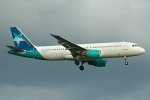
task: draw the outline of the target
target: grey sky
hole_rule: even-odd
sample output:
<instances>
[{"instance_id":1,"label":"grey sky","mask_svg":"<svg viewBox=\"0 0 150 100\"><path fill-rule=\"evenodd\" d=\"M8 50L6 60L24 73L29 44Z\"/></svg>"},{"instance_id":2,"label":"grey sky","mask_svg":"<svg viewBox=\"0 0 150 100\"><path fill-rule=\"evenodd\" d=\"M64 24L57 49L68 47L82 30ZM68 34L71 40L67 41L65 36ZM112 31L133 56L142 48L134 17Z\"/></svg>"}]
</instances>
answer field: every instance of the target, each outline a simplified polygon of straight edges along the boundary
<instances>
[{"instance_id":1,"label":"grey sky","mask_svg":"<svg viewBox=\"0 0 150 100\"><path fill-rule=\"evenodd\" d=\"M69 99L74 100L101 100L99 99L108 100L150 100L150 81L149 54L150 48L149 44L150 30L150 1L148 0L41 0L0 0L0 64L0 99L5 100L49 100L47 99L56 100L65 100ZM73 62L65 61L43 61L20 57L7 54L8 48L4 47L7 45L14 45L13 42L10 30L10 26L18 26L25 35L36 45L58 45L57 41L53 38L50 37L49 33L57 34L75 43L83 43L106 42L112 42L125 41L134 42L146 49L146 53L140 56L128 58L129 65L125 67L123 58L109 59L106 67L102 68L98 68L85 64L85 69L82 73Z\"/></svg>"}]
</instances>

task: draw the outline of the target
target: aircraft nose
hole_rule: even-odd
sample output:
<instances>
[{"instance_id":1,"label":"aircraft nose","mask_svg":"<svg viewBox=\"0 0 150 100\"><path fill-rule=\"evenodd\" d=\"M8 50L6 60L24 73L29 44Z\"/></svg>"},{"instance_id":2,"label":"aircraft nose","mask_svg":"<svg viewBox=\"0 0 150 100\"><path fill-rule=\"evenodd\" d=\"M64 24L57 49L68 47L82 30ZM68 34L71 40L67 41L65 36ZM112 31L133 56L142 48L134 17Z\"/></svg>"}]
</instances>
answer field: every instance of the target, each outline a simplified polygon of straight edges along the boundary
<instances>
[{"instance_id":1,"label":"aircraft nose","mask_svg":"<svg viewBox=\"0 0 150 100\"><path fill-rule=\"evenodd\" d=\"M145 49L141 48L140 50L142 54L145 53Z\"/></svg>"}]
</instances>

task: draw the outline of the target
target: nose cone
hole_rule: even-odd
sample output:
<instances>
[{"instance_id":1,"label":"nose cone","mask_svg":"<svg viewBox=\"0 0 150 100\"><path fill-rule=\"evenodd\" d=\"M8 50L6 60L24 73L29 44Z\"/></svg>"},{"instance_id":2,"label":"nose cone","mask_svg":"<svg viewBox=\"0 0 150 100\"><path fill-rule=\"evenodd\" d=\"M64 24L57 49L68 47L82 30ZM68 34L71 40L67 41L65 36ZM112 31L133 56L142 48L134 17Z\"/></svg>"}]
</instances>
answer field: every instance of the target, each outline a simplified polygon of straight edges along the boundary
<instances>
[{"instance_id":1,"label":"nose cone","mask_svg":"<svg viewBox=\"0 0 150 100\"><path fill-rule=\"evenodd\" d=\"M141 54L145 53L145 49L141 48L140 49Z\"/></svg>"}]
</instances>

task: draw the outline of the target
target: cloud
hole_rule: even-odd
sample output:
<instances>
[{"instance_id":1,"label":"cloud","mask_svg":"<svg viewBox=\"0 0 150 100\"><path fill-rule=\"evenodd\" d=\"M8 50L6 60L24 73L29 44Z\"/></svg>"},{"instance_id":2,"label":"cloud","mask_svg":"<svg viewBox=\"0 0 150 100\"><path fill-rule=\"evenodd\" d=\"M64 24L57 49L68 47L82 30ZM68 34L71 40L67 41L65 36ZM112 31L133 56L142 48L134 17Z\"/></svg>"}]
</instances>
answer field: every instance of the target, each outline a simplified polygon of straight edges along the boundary
<instances>
[{"instance_id":1,"label":"cloud","mask_svg":"<svg viewBox=\"0 0 150 100\"><path fill-rule=\"evenodd\" d=\"M106 100L120 100L121 97L124 100L142 100L140 99L149 100L149 82L150 84L149 75L149 56L148 51L150 51L149 44L150 23L149 16L150 3L149 0L106 0L78 0L74 1L66 0L29 0L8 0L1 0L0 3L0 40L1 40L0 44L1 48L0 59L1 64L0 67L0 99L15 100L46 99L62 99L85 100L92 99L97 100L101 99ZM85 64L85 71L80 72L78 67L73 62L65 61L45 61L35 60L6 54L9 49L4 46L7 45L13 45L13 41L9 27L11 26L18 26L27 37L36 45L56 45L58 44L56 40L50 37L49 32L57 34L75 43L109 42L122 41L129 41L134 42L146 49L146 53L138 57L128 58L129 66L124 66L124 58L114 59L108 59L108 63L106 67L102 68L98 68Z\"/></svg>"},{"instance_id":2,"label":"cloud","mask_svg":"<svg viewBox=\"0 0 150 100\"><path fill-rule=\"evenodd\" d=\"M52 99L54 100L63 99L63 100L72 98L72 100L76 100L80 99L85 100L92 100L90 99L96 100L101 99L106 100L110 100L110 98L113 100L118 100L121 98L124 100L139 100L143 99L144 100L148 100L149 98L150 86L149 84L147 84L144 86L140 88L142 89L138 90L138 89L134 91L130 91L127 93L117 94L114 92L113 91L109 92L109 90L104 89L97 87L98 88L103 90L93 90L93 87L91 90L91 87L84 87L82 84L82 87L77 85L70 85L66 87L30 87L22 86L24 87L18 87L11 85L7 85L1 86L1 90L0 92L1 96L0 99L15 100L21 100L19 99L26 100L32 100L34 99L39 100L43 99L42 100ZM110 88L108 87L107 87L108 89ZM74 92L77 91L79 92Z\"/></svg>"}]
</instances>

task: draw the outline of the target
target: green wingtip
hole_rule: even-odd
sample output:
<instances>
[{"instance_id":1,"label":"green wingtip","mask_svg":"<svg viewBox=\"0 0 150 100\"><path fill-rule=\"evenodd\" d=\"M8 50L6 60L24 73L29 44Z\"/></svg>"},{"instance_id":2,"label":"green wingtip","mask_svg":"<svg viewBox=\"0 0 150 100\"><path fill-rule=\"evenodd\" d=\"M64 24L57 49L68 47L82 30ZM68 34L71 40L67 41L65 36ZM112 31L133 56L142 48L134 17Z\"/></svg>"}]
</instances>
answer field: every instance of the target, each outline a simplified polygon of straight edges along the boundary
<instances>
[{"instance_id":1,"label":"green wingtip","mask_svg":"<svg viewBox=\"0 0 150 100\"><path fill-rule=\"evenodd\" d=\"M54 36L51 32L50 34L52 38Z\"/></svg>"}]
</instances>

